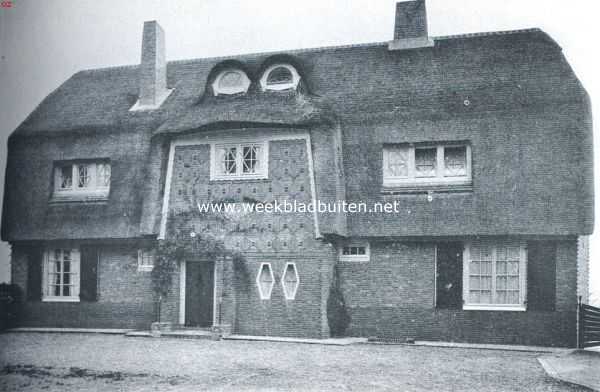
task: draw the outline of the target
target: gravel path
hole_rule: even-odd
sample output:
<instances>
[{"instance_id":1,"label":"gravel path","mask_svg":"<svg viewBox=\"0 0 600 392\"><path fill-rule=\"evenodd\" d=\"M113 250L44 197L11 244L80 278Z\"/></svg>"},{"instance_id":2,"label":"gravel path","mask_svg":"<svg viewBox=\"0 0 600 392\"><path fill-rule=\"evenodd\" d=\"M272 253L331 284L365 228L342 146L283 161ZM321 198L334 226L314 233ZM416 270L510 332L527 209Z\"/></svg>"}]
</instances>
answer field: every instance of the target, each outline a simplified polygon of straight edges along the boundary
<instances>
[{"instance_id":1,"label":"gravel path","mask_svg":"<svg viewBox=\"0 0 600 392\"><path fill-rule=\"evenodd\" d=\"M578 391L583 389L557 382L546 375L536 359L539 354L531 353L465 349L377 345L327 346L284 343L134 338L117 335L10 333L0 335L0 390L11 391L25 390L32 391L137 391L158 390L162 391L213 390L239 391L258 390L308 390L471 391Z\"/></svg>"}]
</instances>

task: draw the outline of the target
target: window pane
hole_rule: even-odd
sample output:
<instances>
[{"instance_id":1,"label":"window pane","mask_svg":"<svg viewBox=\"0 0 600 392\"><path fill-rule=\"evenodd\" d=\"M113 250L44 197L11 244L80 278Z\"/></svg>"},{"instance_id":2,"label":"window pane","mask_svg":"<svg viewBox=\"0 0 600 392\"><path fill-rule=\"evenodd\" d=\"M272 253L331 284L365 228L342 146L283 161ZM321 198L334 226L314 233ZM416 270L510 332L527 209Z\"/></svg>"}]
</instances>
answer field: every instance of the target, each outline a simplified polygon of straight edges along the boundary
<instances>
[{"instance_id":1,"label":"window pane","mask_svg":"<svg viewBox=\"0 0 600 392\"><path fill-rule=\"evenodd\" d=\"M97 167L97 186L100 187L108 187L110 184L111 172L111 168L109 164L98 164Z\"/></svg>"},{"instance_id":2,"label":"window pane","mask_svg":"<svg viewBox=\"0 0 600 392\"><path fill-rule=\"evenodd\" d=\"M288 264L285 271L284 275L283 284L284 289L286 298L290 299L294 297L298 284L298 278L296 269L293 264Z\"/></svg>"},{"instance_id":3,"label":"window pane","mask_svg":"<svg viewBox=\"0 0 600 392\"><path fill-rule=\"evenodd\" d=\"M257 172L258 166L258 157L260 150L260 146L244 146L242 152L243 150L243 173L248 173L252 174Z\"/></svg>"},{"instance_id":4,"label":"window pane","mask_svg":"<svg viewBox=\"0 0 600 392\"><path fill-rule=\"evenodd\" d=\"M219 87L225 89L229 88L242 87L243 85L243 78L241 73L236 71L229 71L223 74L219 80Z\"/></svg>"},{"instance_id":5,"label":"window pane","mask_svg":"<svg viewBox=\"0 0 600 392\"><path fill-rule=\"evenodd\" d=\"M220 149L221 163L221 174L236 174L236 163L237 147L224 147Z\"/></svg>"},{"instance_id":6,"label":"window pane","mask_svg":"<svg viewBox=\"0 0 600 392\"><path fill-rule=\"evenodd\" d=\"M436 177L437 155L437 148L422 148L420 149L415 149L415 168L417 177Z\"/></svg>"},{"instance_id":7,"label":"window pane","mask_svg":"<svg viewBox=\"0 0 600 392\"><path fill-rule=\"evenodd\" d=\"M71 189L72 187L72 179L73 171L72 166L64 166L60 168L59 169L59 188L62 189Z\"/></svg>"},{"instance_id":8,"label":"window pane","mask_svg":"<svg viewBox=\"0 0 600 392\"><path fill-rule=\"evenodd\" d=\"M288 84L293 83L293 76L290 70L285 67L277 67L270 72L267 78L267 85Z\"/></svg>"},{"instance_id":9,"label":"window pane","mask_svg":"<svg viewBox=\"0 0 600 392\"><path fill-rule=\"evenodd\" d=\"M269 297L271 288L273 283L273 279L271 273L270 265L264 263L261 268L259 279L259 288L261 292L261 297Z\"/></svg>"},{"instance_id":10,"label":"window pane","mask_svg":"<svg viewBox=\"0 0 600 392\"><path fill-rule=\"evenodd\" d=\"M466 159L466 146L461 146L459 147L444 147L444 175L449 177L456 176L467 176Z\"/></svg>"},{"instance_id":11,"label":"window pane","mask_svg":"<svg viewBox=\"0 0 600 392\"><path fill-rule=\"evenodd\" d=\"M386 175L390 177L408 177L408 165L409 151L408 146L404 148L391 148L386 151L387 156L387 160Z\"/></svg>"},{"instance_id":12,"label":"window pane","mask_svg":"<svg viewBox=\"0 0 600 392\"><path fill-rule=\"evenodd\" d=\"M79 188L86 188L90 187L91 183L91 174L90 165L89 165L82 164L78 165L78 181L77 183Z\"/></svg>"}]
</instances>

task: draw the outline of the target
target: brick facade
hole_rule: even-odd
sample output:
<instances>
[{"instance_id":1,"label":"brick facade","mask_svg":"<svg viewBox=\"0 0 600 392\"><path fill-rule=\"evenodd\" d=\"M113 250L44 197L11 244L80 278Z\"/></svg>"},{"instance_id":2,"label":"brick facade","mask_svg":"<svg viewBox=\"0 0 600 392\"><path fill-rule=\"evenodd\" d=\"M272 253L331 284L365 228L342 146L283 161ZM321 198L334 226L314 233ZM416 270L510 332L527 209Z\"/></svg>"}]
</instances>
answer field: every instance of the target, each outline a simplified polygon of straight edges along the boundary
<instances>
[{"instance_id":1,"label":"brick facade","mask_svg":"<svg viewBox=\"0 0 600 392\"><path fill-rule=\"evenodd\" d=\"M23 305L22 325L39 326L145 328L157 318L149 273L137 271L138 248L170 237L170 227L215 238L244 256L243 273L228 259L214 261L214 324L229 324L237 334L328 337L327 301L340 246L354 238L371 242L371 261L340 264L341 287L351 319L348 335L440 340L573 346L577 297L587 297L587 247L585 237L593 233L592 119L589 98L556 42L539 29L429 38L424 1L399 3L393 42L238 56L234 59L211 58L165 63L164 33L156 21L145 24L141 65L80 71L49 95L9 138L1 237L13 245L12 280L30 293L38 292L39 278L30 286L32 249L47 249L62 243L74 247L89 245L99 249L93 301L83 294L81 302L44 302L29 299ZM436 244L440 241L464 242L480 237L538 241L531 265L532 299L526 311L480 311L436 308ZM284 202L346 202L397 202L398 212L234 214L198 212L198 203ZM211 143L265 142L268 147L268 173L264 178L215 180L211 175ZM383 154L389 146L437 146L437 178L397 188L383 187ZM110 162L111 173L108 197L95 200L83 199L55 200L55 168L85 160ZM467 184L458 188L441 175L443 144L459 143L471 160ZM175 273L172 290L161 309L161 320L185 324L183 263ZM295 68L297 86L281 91L265 91L260 81L275 63ZM246 92L215 96L211 87L220 73L233 67L251 80ZM295 263L300 285L294 299L284 299L281 281L286 263ZM270 263L275 283L270 298L261 300L256 281L262 263ZM207 263L192 254L187 263ZM548 304L539 299L545 295L553 297Z\"/></svg>"},{"instance_id":2,"label":"brick facade","mask_svg":"<svg viewBox=\"0 0 600 392\"><path fill-rule=\"evenodd\" d=\"M577 274L574 263L577 240L557 240L556 281L556 311L537 311L529 310L522 312L435 309L435 238L431 242L375 242L371 244L371 261L366 263L341 262L342 286L351 317L350 335L406 339L456 341L487 343L569 346L575 345L576 298L575 294Z\"/></svg>"}]
</instances>

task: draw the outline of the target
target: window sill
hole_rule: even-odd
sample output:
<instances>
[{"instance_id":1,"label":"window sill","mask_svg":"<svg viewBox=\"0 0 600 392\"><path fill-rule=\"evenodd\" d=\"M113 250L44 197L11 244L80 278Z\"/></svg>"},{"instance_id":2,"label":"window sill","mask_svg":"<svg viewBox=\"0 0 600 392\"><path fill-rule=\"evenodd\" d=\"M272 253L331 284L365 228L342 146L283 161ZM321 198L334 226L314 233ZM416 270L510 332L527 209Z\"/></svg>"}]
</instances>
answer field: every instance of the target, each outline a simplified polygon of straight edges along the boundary
<instances>
[{"instance_id":1,"label":"window sill","mask_svg":"<svg viewBox=\"0 0 600 392\"><path fill-rule=\"evenodd\" d=\"M371 260L367 257L359 257L353 258L343 257L339 257L339 261L341 262L356 263L367 263Z\"/></svg>"},{"instance_id":2,"label":"window sill","mask_svg":"<svg viewBox=\"0 0 600 392\"><path fill-rule=\"evenodd\" d=\"M523 312L527 310L525 306L512 306L490 305L464 305L463 310L487 311L510 311Z\"/></svg>"},{"instance_id":3,"label":"window sill","mask_svg":"<svg viewBox=\"0 0 600 392\"><path fill-rule=\"evenodd\" d=\"M268 175L264 175L260 174L262 175L251 175L243 176L245 175L225 176L215 176L210 178L210 181L236 181L257 180L268 180Z\"/></svg>"},{"instance_id":4,"label":"window sill","mask_svg":"<svg viewBox=\"0 0 600 392\"><path fill-rule=\"evenodd\" d=\"M153 270L153 266L138 266L137 272L151 272Z\"/></svg>"},{"instance_id":5,"label":"window sill","mask_svg":"<svg viewBox=\"0 0 600 392\"><path fill-rule=\"evenodd\" d=\"M42 302L80 302L80 299L77 297L44 297L42 300Z\"/></svg>"},{"instance_id":6,"label":"window sill","mask_svg":"<svg viewBox=\"0 0 600 392\"><path fill-rule=\"evenodd\" d=\"M385 195L414 194L426 194L430 192L441 193L469 193L473 191L473 185L470 183L452 184L449 183L445 184L433 184L435 183L427 184L426 183L420 184L384 184L382 188L381 193Z\"/></svg>"},{"instance_id":7,"label":"window sill","mask_svg":"<svg viewBox=\"0 0 600 392\"><path fill-rule=\"evenodd\" d=\"M99 203L108 201L108 194L100 194L102 195L94 194L83 194L79 195L73 194L67 195L54 195L49 201L50 204L63 204L72 203L95 202L99 202Z\"/></svg>"}]
</instances>

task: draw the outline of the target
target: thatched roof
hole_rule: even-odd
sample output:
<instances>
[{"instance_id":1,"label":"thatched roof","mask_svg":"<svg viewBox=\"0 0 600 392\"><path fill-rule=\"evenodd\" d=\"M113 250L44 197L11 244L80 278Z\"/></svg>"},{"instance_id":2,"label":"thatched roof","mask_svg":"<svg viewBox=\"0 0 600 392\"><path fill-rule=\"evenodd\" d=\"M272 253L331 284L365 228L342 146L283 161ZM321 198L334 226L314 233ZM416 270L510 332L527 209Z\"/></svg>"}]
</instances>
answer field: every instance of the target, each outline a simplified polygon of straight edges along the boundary
<instances>
[{"instance_id":1,"label":"thatched roof","mask_svg":"<svg viewBox=\"0 0 600 392\"><path fill-rule=\"evenodd\" d=\"M170 137L219 124L223 127L253 124L300 127L337 121L341 124L348 199L382 200L377 154L383 143L402 141L471 140L478 161L498 149L511 153L537 142L551 150L559 167L541 169L539 162L520 163L521 182L531 185L518 199L493 194L504 190L502 180L486 190L475 187L471 195L445 201L437 207L413 200L404 201L414 220L403 226L402 235L463 233L466 224L473 228L494 227L507 208L515 208L519 223L498 225L498 233L582 234L592 232L592 183L591 120L587 96L556 43L539 29L436 38L434 48L390 52L386 43L335 47L169 62L167 70L169 87L175 89L159 109L151 112L129 112L138 97L138 66L79 71L47 97L11 136L1 237L6 240L79 237L139 237L142 209L159 209L159 191L144 194L150 183L164 185L164 163L156 157ZM115 177L121 168L127 172L127 181L117 180L111 187L111 198L101 214L122 218L104 219L94 211L69 221L69 228L52 218L48 182L53 160L61 158L65 149L74 153L82 142L102 147L102 154L115 162ZM302 76L302 93L262 93L257 85L263 69L279 60L292 63ZM218 69L234 63L245 69L253 83L247 95L238 97L212 97L209 86ZM349 220L349 231L356 235L390 235L396 228L387 217L355 217ZM547 182L555 171L579 174L561 184ZM469 209L468 220L447 211L445 207ZM20 181L20 176L40 173L36 184ZM450 214L451 224L445 229L438 218ZM474 166L474 170L491 170L490 166ZM24 183L37 189L32 195ZM534 203L536 194L546 201ZM69 144L59 141L68 135ZM578 159L569 161L575 150Z\"/></svg>"}]
</instances>

